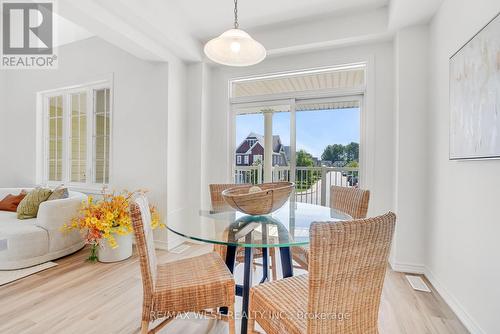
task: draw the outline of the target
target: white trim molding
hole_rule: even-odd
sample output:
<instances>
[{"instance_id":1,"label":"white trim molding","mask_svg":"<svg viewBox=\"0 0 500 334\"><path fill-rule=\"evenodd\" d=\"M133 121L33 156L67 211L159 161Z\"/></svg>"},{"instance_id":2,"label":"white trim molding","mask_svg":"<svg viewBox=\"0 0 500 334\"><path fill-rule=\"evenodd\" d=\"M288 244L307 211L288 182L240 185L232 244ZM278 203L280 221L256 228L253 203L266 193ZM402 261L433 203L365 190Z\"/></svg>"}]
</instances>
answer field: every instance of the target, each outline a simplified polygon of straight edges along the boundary
<instances>
[{"instance_id":1,"label":"white trim molding","mask_svg":"<svg viewBox=\"0 0 500 334\"><path fill-rule=\"evenodd\" d=\"M471 334L487 334L478 324L466 310L460 302L450 292L440 281L427 266L426 268L425 266L424 275L447 304L455 314L458 318Z\"/></svg>"},{"instance_id":2,"label":"white trim molding","mask_svg":"<svg viewBox=\"0 0 500 334\"><path fill-rule=\"evenodd\" d=\"M431 284L434 289L441 297L471 334L486 334L486 333L465 309L463 306L440 281L427 266L414 264L393 263L391 260L390 265L392 270L397 272L424 275Z\"/></svg>"},{"instance_id":3,"label":"white trim molding","mask_svg":"<svg viewBox=\"0 0 500 334\"><path fill-rule=\"evenodd\" d=\"M393 271L404 273L421 274L425 274L425 267L424 265L412 264L408 264L396 263L392 261L390 261L390 266Z\"/></svg>"},{"instance_id":4,"label":"white trim molding","mask_svg":"<svg viewBox=\"0 0 500 334\"><path fill-rule=\"evenodd\" d=\"M169 251L167 250L171 249L175 247L168 247L169 245L170 244L166 241L160 240L154 239L155 249L164 250Z\"/></svg>"},{"instance_id":5,"label":"white trim molding","mask_svg":"<svg viewBox=\"0 0 500 334\"><path fill-rule=\"evenodd\" d=\"M100 193L103 187L111 183L112 178L113 144L113 76L109 75L104 78L82 84L74 84L64 87L37 92L36 135L36 183L55 187L61 184L65 184L73 189L77 189L87 193ZM71 149L71 127L72 113L71 96L75 94L85 94L86 106L85 114L86 124L86 144L87 150L85 158L86 163L85 182L71 182L71 159L70 155ZM94 144L96 123L95 118L96 99L95 95L97 90L109 90L109 98L105 100L108 116L110 122L108 135L109 145L109 152L105 153L108 159L108 168L107 173L108 183L95 183L95 149ZM48 145L49 135L49 101L50 97L60 97L62 101L62 108L61 122L63 122L61 138L62 142L62 172L60 181L50 181L48 173L49 149ZM106 175L106 164L104 164L104 172Z\"/></svg>"}]
</instances>

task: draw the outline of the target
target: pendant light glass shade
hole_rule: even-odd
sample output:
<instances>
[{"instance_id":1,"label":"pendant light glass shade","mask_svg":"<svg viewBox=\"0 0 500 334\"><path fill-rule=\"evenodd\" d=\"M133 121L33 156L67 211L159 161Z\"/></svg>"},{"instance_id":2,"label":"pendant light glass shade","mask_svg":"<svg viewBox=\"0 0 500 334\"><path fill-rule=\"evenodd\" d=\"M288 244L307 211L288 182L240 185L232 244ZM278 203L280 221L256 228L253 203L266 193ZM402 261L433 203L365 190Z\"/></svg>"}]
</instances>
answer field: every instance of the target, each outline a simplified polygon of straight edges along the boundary
<instances>
[{"instance_id":1,"label":"pendant light glass shade","mask_svg":"<svg viewBox=\"0 0 500 334\"><path fill-rule=\"evenodd\" d=\"M266 50L261 44L252 38L249 34L242 30L238 29L229 29L218 37L213 39L206 43L204 50L205 53L208 58L217 63L230 66L248 66L256 64L265 59L266 55Z\"/></svg>"}]
</instances>

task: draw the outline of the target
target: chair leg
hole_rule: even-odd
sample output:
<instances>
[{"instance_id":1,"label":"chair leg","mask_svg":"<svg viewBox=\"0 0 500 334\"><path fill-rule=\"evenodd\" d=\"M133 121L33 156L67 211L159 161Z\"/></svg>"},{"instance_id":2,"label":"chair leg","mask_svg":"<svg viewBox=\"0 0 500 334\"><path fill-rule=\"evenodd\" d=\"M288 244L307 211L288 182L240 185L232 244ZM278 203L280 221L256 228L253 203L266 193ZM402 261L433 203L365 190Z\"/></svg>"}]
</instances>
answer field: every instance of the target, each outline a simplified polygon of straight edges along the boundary
<instances>
[{"instance_id":1,"label":"chair leg","mask_svg":"<svg viewBox=\"0 0 500 334\"><path fill-rule=\"evenodd\" d=\"M270 248L271 266L272 274L272 278L273 280L277 280L278 279L277 274L276 259L276 255L275 248Z\"/></svg>"},{"instance_id":2,"label":"chair leg","mask_svg":"<svg viewBox=\"0 0 500 334\"><path fill-rule=\"evenodd\" d=\"M149 330L149 323L151 319L152 299L148 298L145 294L143 297L143 306L141 324L141 334L147 334Z\"/></svg>"},{"instance_id":3,"label":"chair leg","mask_svg":"<svg viewBox=\"0 0 500 334\"><path fill-rule=\"evenodd\" d=\"M248 328L248 334L252 334L256 333L255 330L255 318L253 313L252 302L252 297L250 297L248 316L248 325L247 330Z\"/></svg>"},{"instance_id":4,"label":"chair leg","mask_svg":"<svg viewBox=\"0 0 500 334\"><path fill-rule=\"evenodd\" d=\"M149 327L149 323L150 322L142 320L144 321L141 322L141 334L148 334Z\"/></svg>"},{"instance_id":5,"label":"chair leg","mask_svg":"<svg viewBox=\"0 0 500 334\"><path fill-rule=\"evenodd\" d=\"M293 268L297 269L306 270L306 271L308 270L308 266L303 262L299 259L297 258L293 258L293 262L294 260L296 264L293 265Z\"/></svg>"},{"instance_id":6,"label":"chair leg","mask_svg":"<svg viewBox=\"0 0 500 334\"><path fill-rule=\"evenodd\" d=\"M229 330L229 334L235 334L235 312L234 299L233 302L229 305L228 310L229 308L228 320Z\"/></svg>"}]
</instances>

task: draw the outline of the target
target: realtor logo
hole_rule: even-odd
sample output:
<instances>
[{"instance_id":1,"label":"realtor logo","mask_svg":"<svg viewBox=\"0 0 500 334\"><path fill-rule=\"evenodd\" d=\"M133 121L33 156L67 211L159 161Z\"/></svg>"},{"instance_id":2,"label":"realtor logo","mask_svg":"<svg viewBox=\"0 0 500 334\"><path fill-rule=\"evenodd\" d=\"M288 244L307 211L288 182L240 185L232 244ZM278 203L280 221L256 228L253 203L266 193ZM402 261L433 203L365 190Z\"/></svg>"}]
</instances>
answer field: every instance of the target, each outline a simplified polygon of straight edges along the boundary
<instances>
[{"instance_id":1,"label":"realtor logo","mask_svg":"<svg viewBox=\"0 0 500 334\"><path fill-rule=\"evenodd\" d=\"M21 2L5 0L2 3L2 56L1 67L5 69L39 69L56 68L57 64L57 57L53 51L53 35L54 31L53 22L53 2Z\"/></svg>"}]
</instances>

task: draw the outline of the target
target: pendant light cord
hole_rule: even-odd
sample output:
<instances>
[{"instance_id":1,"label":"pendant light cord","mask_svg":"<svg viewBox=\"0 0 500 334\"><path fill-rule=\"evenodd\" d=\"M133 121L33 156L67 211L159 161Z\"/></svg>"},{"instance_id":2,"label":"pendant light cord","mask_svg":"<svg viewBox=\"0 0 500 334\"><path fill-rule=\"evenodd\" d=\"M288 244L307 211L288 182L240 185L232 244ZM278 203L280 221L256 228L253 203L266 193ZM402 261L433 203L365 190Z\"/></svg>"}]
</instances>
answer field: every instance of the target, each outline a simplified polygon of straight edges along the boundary
<instances>
[{"instance_id":1,"label":"pendant light cord","mask_svg":"<svg viewBox=\"0 0 500 334\"><path fill-rule=\"evenodd\" d=\"M238 19L238 0L234 0L234 28L237 29L239 28Z\"/></svg>"}]
</instances>

